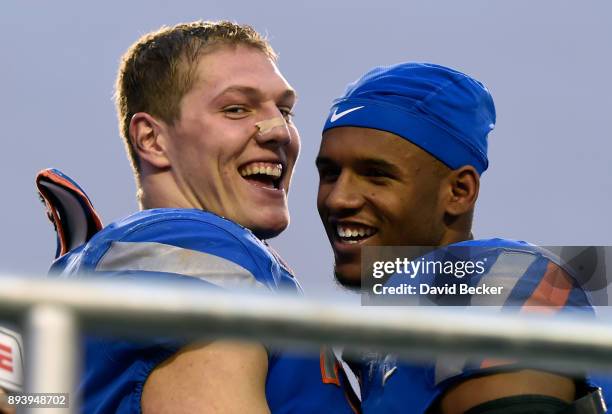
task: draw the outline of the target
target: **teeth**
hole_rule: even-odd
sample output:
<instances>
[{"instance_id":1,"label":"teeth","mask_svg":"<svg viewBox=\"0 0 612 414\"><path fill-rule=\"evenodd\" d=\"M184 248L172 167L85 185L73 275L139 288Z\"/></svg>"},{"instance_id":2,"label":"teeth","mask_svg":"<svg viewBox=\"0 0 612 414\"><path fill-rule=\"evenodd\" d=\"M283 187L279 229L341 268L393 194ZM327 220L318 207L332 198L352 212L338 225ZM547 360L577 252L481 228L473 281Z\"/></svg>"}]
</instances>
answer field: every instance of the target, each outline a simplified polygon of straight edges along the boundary
<instances>
[{"instance_id":1,"label":"teeth","mask_svg":"<svg viewBox=\"0 0 612 414\"><path fill-rule=\"evenodd\" d=\"M340 225L337 225L336 228L338 236L342 238L357 237L367 237L375 233L375 229L368 227L363 227L359 226L359 227L353 225L352 227L344 227ZM357 242L349 240L348 242Z\"/></svg>"},{"instance_id":2,"label":"teeth","mask_svg":"<svg viewBox=\"0 0 612 414\"><path fill-rule=\"evenodd\" d=\"M282 174L282 164L276 163L254 162L256 163L251 163L244 167L239 170L239 173L244 177L257 174L267 175L275 178L279 178Z\"/></svg>"}]
</instances>

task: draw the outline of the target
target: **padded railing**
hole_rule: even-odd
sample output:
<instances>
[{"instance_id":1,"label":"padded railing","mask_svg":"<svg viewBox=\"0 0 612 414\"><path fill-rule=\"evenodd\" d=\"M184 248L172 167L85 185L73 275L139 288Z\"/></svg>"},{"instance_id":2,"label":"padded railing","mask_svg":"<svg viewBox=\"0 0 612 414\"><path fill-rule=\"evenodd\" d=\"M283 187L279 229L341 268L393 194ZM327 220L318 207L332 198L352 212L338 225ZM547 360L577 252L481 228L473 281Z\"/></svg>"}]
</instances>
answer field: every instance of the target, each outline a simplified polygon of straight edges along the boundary
<instances>
[{"instance_id":1,"label":"padded railing","mask_svg":"<svg viewBox=\"0 0 612 414\"><path fill-rule=\"evenodd\" d=\"M81 364L80 334L110 335L124 338L175 337L190 339L206 337L219 337L261 341L265 343L285 347L301 346L315 351L320 344L343 345L346 352L392 352L406 358L424 358L442 355L473 356L518 359L538 367L582 372L586 369L612 370L612 322L591 317L548 317L521 313L509 314L490 308L471 309L425 307L367 307L352 303L307 299L293 296L227 292L164 284L120 283L107 280L68 280L34 279L7 276L0 278L0 321L16 322L21 325L26 349L26 392L70 392L71 408L62 412L78 412L78 402L74 396ZM43 408L46 413L55 411Z\"/></svg>"}]
</instances>

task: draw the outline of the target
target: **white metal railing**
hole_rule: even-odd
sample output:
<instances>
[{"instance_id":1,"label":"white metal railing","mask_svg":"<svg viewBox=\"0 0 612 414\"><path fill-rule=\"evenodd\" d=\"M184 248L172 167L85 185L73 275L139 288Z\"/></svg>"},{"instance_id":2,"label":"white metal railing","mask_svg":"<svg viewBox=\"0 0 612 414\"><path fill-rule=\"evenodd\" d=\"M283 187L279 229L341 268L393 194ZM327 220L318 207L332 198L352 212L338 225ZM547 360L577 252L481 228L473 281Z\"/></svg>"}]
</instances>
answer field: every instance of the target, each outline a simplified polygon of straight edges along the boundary
<instances>
[{"instance_id":1,"label":"white metal railing","mask_svg":"<svg viewBox=\"0 0 612 414\"><path fill-rule=\"evenodd\" d=\"M317 347L321 344L345 346L345 351L354 352L370 351L391 352L407 358L423 358L443 355L482 356L519 359L537 366L580 372L586 369L612 370L612 322L583 317L579 318L502 314L471 309L424 307L361 307L355 304L318 301L291 296L251 294L199 289L158 283L147 284L96 280L58 280L3 277L0 281L0 321L20 322L25 333L26 355L26 392L69 392L75 389L80 352L79 333L111 334L125 338L145 338L155 336L191 338L221 337L260 341L281 346ZM69 412L76 412L76 402L72 400Z\"/></svg>"}]
</instances>

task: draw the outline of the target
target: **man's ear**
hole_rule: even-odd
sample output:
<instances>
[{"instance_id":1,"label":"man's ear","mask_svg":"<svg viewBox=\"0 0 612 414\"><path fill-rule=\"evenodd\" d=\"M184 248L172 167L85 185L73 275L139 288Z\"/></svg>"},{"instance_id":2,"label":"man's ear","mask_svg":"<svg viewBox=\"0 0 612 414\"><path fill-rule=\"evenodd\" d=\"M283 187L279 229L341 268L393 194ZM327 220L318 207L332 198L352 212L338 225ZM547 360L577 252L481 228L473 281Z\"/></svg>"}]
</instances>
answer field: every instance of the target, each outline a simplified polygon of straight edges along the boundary
<instances>
[{"instance_id":1,"label":"man's ear","mask_svg":"<svg viewBox=\"0 0 612 414\"><path fill-rule=\"evenodd\" d=\"M129 127L130 139L134 149L138 156L141 163L145 162L159 169L167 168L171 165L167 153L167 145L166 128L148 113L138 112L132 116Z\"/></svg>"},{"instance_id":2,"label":"man's ear","mask_svg":"<svg viewBox=\"0 0 612 414\"><path fill-rule=\"evenodd\" d=\"M448 178L450 186L450 196L446 208L447 213L454 216L459 216L471 211L473 211L479 192L479 188L480 176L473 166L467 165L452 171Z\"/></svg>"}]
</instances>

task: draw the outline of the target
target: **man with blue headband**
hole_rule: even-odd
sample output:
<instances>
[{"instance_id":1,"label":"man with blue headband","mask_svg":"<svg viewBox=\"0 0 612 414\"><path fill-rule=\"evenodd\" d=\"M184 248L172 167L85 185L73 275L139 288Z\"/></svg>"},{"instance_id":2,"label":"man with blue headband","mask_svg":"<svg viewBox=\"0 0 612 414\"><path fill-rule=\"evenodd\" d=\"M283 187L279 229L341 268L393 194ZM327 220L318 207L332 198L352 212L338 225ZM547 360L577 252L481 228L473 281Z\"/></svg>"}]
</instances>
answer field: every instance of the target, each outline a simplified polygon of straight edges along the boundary
<instances>
[{"instance_id":1,"label":"man with blue headband","mask_svg":"<svg viewBox=\"0 0 612 414\"><path fill-rule=\"evenodd\" d=\"M361 263L363 246L431 246L439 250L457 246L468 247L479 256L489 259L482 275L471 280L476 288L484 280L502 280L505 294L497 297L499 308L517 308L521 311L538 310L554 314L570 308L589 309L589 300L572 275L548 252L524 242L505 240L472 240L472 220L482 173L488 168L487 138L496 121L493 99L482 83L453 69L428 63L404 63L373 69L348 87L343 97L334 102L324 126L322 142L316 163L320 176L318 210L335 255L335 277L346 287L362 286ZM534 369L512 361L438 359L429 363L415 364L397 362L392 356L382 356L366 361L360 372L363 412L370 413L517 413L603 412L601 398L584 378L563 373ZM461 299L465 305L484 304L476 296L464 295ZM393 285L395 274L385 282Z\"/></svg>"}]
</instances>

